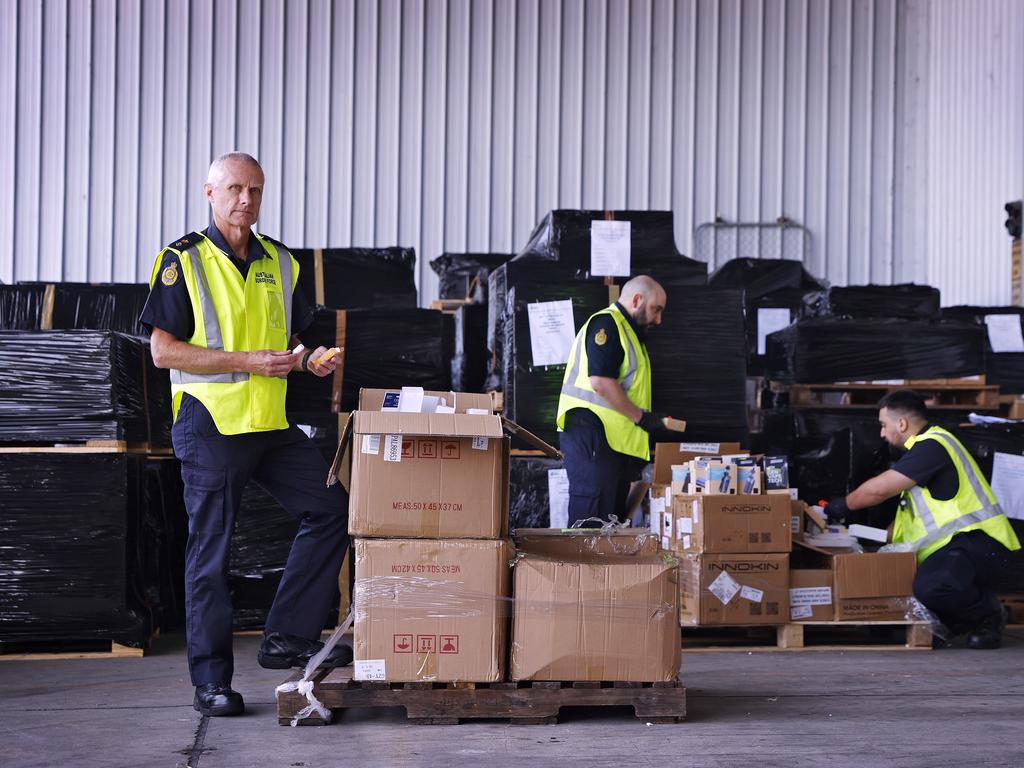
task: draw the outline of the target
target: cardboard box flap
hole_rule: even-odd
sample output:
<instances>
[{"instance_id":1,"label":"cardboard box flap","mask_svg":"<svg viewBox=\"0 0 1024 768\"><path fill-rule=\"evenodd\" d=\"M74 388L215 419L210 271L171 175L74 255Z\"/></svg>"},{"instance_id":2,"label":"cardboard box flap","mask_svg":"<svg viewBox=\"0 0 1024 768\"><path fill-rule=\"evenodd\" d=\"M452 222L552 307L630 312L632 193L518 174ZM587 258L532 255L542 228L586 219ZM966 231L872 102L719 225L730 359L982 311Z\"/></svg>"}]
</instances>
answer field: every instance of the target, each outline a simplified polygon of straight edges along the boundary
<instances>
[{"instance_id":1,"label":"cardboard box flap","mask_svg":"<svg viewBox=\"0 0 1024 768\"><path fill-rule=\"evenodd\" d=\"M592 529L519 528L512 533L518 551L525 554L572 558L583 555L622 556L649 556L657 554L659 547L658 536L648 531L630 528L599 532Z\"/></svg>"},{"instance_id":2,"label":"cardboard box flap","mask_svg":"<svg viewBox=\"0 0 1024 768\"><path fill-rule=\"evenodd\" d=\"M500 417L493 415L447 414L427 413L403 413L395 411L358 411L353 413L354 426L352 430L354 434L391 434L452 437L476 437L503 438L504 434Z\"/></svg>"},{"instance_id":3,"label":"cardboard box flap","mask_svg":"<svg viewBox=\"0 0 1024 768\"><path fill-rule=\"evenodd\" d=\"M834 561L836 592L840 598L902 597L911 595L913 590L913 581L916 569L916 555L911 552L890 552L886 553L836 555Z\"/></svg>"},{"instance_id":4,"label":"cardboard box flap","mask_svg":"<svg viewBox=\"0 0 1024 768\"><path fill-rule=\"evenodd\" d=\"M560 451L518 424L504 417L501 417L501 423L508 434L519 438L541 451L547 456L551 458L562 459L563 455Z\"/></svg>"},{"instance_id":5,"label":"cardboard box flap","mask_svg":"<svg viewBox=\"0 0 1024 768\"><path fill-rule=\"evenodd\" d=\"M326 480L326 484L328 487L341 480L342 475L347 465L345 458L351 439L354 419L353 414L349 414L339 436L339 443Z\"/></svg>"},{"instance_id":6,"label":"cardboard box flap","mask_svg":"<svg viewBox=\"0 0 1024 768\"><path fill-rule=\"evenodd\" d=\"M451 391L425 391L423 396L438 397L444 399L448 406L454 407L457 413L465 414L468 409L481 409L489 411L494 411L494 402L492 396L488 394L455 392ZM386 394L397 394L401 393L401 388L383 389L364 388L360 390L358 410L363 411L380 411Z\"/></svg>"}]
</instances>

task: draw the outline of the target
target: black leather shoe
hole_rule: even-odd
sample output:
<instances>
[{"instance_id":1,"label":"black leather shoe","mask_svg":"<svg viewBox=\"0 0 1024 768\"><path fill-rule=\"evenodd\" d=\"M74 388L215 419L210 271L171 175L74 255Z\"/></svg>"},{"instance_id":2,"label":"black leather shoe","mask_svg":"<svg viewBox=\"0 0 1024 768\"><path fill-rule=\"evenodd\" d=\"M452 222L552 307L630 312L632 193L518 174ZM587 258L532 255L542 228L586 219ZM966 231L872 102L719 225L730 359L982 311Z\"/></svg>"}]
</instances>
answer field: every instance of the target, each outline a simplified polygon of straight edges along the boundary
<instances>
[{"instance_id":1,"label":"black leather shoe","mask_svg":"<svg viewBox=\"0 0 1024 768\"><path fill-rule=\"evenodd\" d=\"M1006 610L999 605L998 613L982 622L968 634L967 643L967 648L980 650L997 649L1001 647L1001 634L1006 624Z\"/></svg>"},{"instance_id":2,"label":"black leather shoe","mask_svg":"<svg viewBox=\"0 0 1024 768\"><path fill-rule=\"evenodd\" d=\"M262 667L270 669L287 669L293 667L304 668L311 658L323 648L323 643L308 639L281 633L270 633L264 637L258 655L258 662ZM351 647L338 643L320 665L326 667L346 666L352 663L353 654Z\"/></svg>"},{"instance_id":3,"label":"black leather shoe","mask_svg":"<svg viewBox=\"0 0 1024 768\"><path fill-rule=\"evenodd\" d=\"M240 715L244 713L244 702L241 694L232 690L229 684L219 683L210 683L196 687L193 707L203 715L215 717Z\"/></svg>"}]
</instances>

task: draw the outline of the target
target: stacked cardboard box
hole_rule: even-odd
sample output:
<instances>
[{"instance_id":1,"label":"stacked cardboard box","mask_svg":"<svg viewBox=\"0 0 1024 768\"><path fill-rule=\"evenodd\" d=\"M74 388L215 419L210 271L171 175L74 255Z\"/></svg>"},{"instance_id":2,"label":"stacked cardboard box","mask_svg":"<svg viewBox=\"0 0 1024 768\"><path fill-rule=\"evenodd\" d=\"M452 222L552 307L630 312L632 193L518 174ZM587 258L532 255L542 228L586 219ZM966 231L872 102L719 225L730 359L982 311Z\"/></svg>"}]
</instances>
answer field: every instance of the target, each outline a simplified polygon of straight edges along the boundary
<instances>
[{"instance_id":1,"label":"stacked cardboard box","mask_svg":"<svg viewBox=\"0 0 1024 768\"><path fill-rule=\"evenodd\" d=\"M493 682L505 679L511 548L507 537L509 449L500 417L493 414L488 395L410 391L364 390L342 437L331 476L342 480L350 472L350 529L356 558L354 650L356 679L404 682ZM430 406L408 408L409 403L422 397Z\"/></svg>"},{"instance_id":2,"label":"stacked cardboard box","mask_svg":"<svg viewBox=\"0 0 1024 768\"><path fill-rule=\"evenodd\" d=\"M667 682L678 678L680 659L677 570L677 559L659 551L657 537L644 531L547 530L517 530L516 543L519 553L514 570L514 610L510 672L512 680Z\"/></svg>"},{"instance_id":3,"label":"stacked cardboard box","mask_svg":"<svg viewBox=\"0 0 1024 768\"><path fill-rule=\"evenodd\" d=\"M680 620L683 625L714 625L779 624L788 621L789 557L792 529L789 491L772 487L772 492L740 493L736 491L769 491L765 486L765 461L754 461L747 455L711 456L704 454L685 463L672 465L671 483L652 487L652 520L658 523L663 545L679 557Z\"/></svg>"}]
</instances>

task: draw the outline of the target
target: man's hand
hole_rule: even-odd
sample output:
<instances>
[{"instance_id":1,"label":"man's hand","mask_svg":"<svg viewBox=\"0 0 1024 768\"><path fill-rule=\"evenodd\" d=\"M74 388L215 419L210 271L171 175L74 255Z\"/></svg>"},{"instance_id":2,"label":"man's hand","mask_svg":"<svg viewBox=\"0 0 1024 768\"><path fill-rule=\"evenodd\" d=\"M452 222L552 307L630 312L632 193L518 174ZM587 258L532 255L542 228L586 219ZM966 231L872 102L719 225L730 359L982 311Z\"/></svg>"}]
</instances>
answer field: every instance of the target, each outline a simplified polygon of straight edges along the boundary
<instances>
[{"instance_id":1,"label":"man's hand","mask_svg":"<svg viewBox=\"0 0 1024 768\"><path fill-rule=\"evenodd\" d=\"M336 354L325 361L321 362L321 358L328 352L328 348L320 345L310 356L307 365L310 372L320 377L325 377L333 373L337 367L338 363L338 355Z\"/></svg>"},{"instance_id":2,"label":"man's hand","mask_svg":"<svg viewBox=\"0 0 1024 768\"><path fill-rule=\"evenodd\" d=\"M844 522L850 510L847 503L846 497L836 497L825 506L824 511L827 521L831 524L836 524Z\"/></svg>"},{"instance_id":3,"label":"man's hand","mask_svg":"<svg viewBox=\"0 0 1024 768\"><path fill-rule=\"evenodd\" d=\"M653 434L661 431L665 431L666 428L663 421L666 415L643 410L641 418L635 423L650 434Z\"/></svg>"},{"instance_id":4,"label":"man's hand","mask_svg":"<svg viewBox=\"0 0 1024 768\"><path fill-rule=\"evenodd\" d=\"M260 350L247 353L247 370L253 374L269 377L287 378L288 374L302 357L301 351L297 354L287 351Z\"/></svg>"}]
</instances>

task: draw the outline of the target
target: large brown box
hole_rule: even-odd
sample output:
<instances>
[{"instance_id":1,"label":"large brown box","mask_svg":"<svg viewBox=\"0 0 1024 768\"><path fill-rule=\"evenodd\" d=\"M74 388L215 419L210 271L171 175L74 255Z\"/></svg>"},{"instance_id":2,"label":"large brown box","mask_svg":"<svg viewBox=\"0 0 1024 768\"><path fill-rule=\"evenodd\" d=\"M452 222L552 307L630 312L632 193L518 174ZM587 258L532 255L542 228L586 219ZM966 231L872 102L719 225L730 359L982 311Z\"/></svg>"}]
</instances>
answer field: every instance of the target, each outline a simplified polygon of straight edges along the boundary
<instances>
[{"instance_id":1,"label":"large brown box","mask_svg":"<svg viewBox=\"0 0 1024 768\"><path fill-rule=\"evenodd\" d=\"M913 589L913 582L916 570L916 554L912 552L890 552L886 553L860 553L838 554L833 557L833 562L836 604L836 619L841 620L886 620L899 621L907 618Z\"/></svg>"},{"instance_id":2,"label":"large brown box","mask_svg":"<svg viewBox=\"0 0 1024 768\"><path fill-rule=\"evenodd\" d=\"M597 557L581 560L527 555L516 560L514 580L514 612L510 675L513 680L659 682L677 680L680 662L680 643L678 623L678 590L675 559L667 556Z\"/></svg>"},{"instance_id":3,"label":"large brown box","mask_svg":"<svg viewBox=\"0 0 1024 768\"><path fill-rule=\"evenodd\" d=\"M505 679L510 591L509 563L512 553L509 541L493 540L356 539L354 543L356 562L354 650L356 679L401 682L495 682Z\"/></svg>"},{"instance_id":4,"label":"large brown box","mask_svg":"<svg viewBox=\"0 0 1024 768\"><path fill-rule=\"evenodd\" d=\"M680 623L685 626L716 625L782 624L789 621L788 589L789 585L789 556L785 553L768 554L687 554L679 557Z\"/></svg>"},{"instance_id":5,"label":"large brown box","mask_svg":"<svg viewBox=\"0 0 1024 768\"><path fill-rule=\"evenodd\" d=\"M702 456L737 454L743 451L738 443L712 443L673 442L669 443L657 443L655 447L653 483L668 485L672 480L672 472L671 468L673 464L683 464L695 458Z\"/></svg>"},{"instance_id":6,"label":"large brown box","mask_svg":"<svg viewBox=\"0 0 1024 768\"><path fill-rule=\"evenodd\" d=\"M712 553L773 553L790 552L792 544L790 498L779 494L761 495L737 495L697 494L693 495L677 495L672 497L672 516L673 534L671 548L675 551L689 554Z\"/></svg>"},{"instance_id":7,"label":"large brown box","mask_svg":"<svg viewBox=\"0 0 1024 768\"><path fill-rule=\"evenodd\" d=\"M333 471L340 479L346 450L351 446L349 533L355 536L445 538L498 538L507 535L509 448L500 417L492 414L468 414L467 409L489 410L489 395L429 392L424 394L445 397L457 413L408 413L378 410L387 390L363 390L360 395L360 410L353 413L342 439Z\"/></svg>"}]
</instances>

